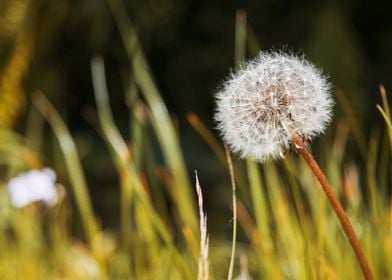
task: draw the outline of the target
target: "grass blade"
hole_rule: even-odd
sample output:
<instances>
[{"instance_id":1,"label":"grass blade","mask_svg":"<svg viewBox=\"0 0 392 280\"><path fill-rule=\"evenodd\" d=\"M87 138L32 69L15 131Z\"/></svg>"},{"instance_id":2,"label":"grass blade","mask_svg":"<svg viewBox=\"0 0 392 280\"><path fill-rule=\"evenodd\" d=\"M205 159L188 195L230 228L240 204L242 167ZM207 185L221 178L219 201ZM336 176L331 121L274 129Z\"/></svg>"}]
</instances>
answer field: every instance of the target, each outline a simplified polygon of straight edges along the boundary
<instances>
[{"instance_id":1,"label":"grass blade","mask_svg":"<svg viewBox=\"0 0 392 280\"><path fill-rule=\"evenodd\" d=\"M82 222L87 239L89 245L98 262L99 262L103 271L105 271L104 263L95 246L97 244L99 233L99 228L98 223L94 214L92 205L89 194L85 176L83 172L81 163L76 146L64 122L48 99L42 94L42 93L36 92L33 102L37 108L50 124L59 142L64 158L67 170L70 180L76 203L81 216Z\"/></svg>"},{"instance_id":2,"label":"grass blade","mask_svg":"<svg viewBox=\"0 0 392 280\"><path fill-rule=\"evenodd\" d=\"M233 279L233 275L235 256L236 247L237 225L237 206L236 191L236 187L234 171L233 165L228 146L226 145L225 144L225 148L228 166L231 180L232 192L233 214L233 230L232 245L230 262L229 266L229 270L227 279L229 280Z\"/></svg>"},{"instance_id":3,"label":"grass blade","mask_svg":"<svg viewBox=\"0 0 392 280\"><path fill-rule=\"evenodd\" d=\"M164 157L168 164L173 176L176 194L174 198L182 222L182 226L189 226L195 234L197 227L197 222L195 210L195 204L191 194L191 186L184 162L185 162L182 154L176 132L171 119L152 77L152 75L142 50L136 33L127 15L123 2L118 0L108 0L108 3L118 27L132 67L135 80L146 100L151 110L151 118L153 126L158 138Z\"/></svg>"}]
</instances>

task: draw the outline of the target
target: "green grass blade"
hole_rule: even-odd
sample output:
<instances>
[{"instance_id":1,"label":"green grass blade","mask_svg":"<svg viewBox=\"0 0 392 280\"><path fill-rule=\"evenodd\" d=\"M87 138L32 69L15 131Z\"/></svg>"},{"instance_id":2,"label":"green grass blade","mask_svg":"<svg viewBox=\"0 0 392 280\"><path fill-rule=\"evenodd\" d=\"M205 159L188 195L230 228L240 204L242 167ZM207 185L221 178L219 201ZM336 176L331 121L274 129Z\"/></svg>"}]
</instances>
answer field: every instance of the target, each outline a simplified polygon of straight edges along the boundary
<instances>
[{"instance_id":1,"label":"green grass blade","mask_svg":"<svg viewBox=\"0 0 392 280\"><path fill-rule=\"evenodd\" d=\"M146 100L148 105L151 110L151 118L154 129L156 133L165 159L173 175L176 194L175 201L182 222L182 226L189 226L195 234L198 228L197 223L195 203L191 191L191 186L180 147L178 137L166 107L153 80L151 72L142 50L136 33L125 11L126 10L122 2L118 0L108 0L108 3L118 27L131 63L135 80Z\"/></svg>"},{"instance_id":2,"label":"green grass blade","mask_svg":"<svg viewBox=\"0 0 392 280\"><path fill-rule=\"evenodd\" d=\"M236 16L235 35L235 55L234 62L237 69L239 69L239 68L241 64L244 60L246 55L247 25L246 23L247 19L247 15L245 11L243 10L237 10Z\"/></svg>"},{"instance_id":3,"label":"green grass blade","mask_svg":"<svg viewBox=\"0 0 392 280\"><path fill-rule=\"evenodd\" d=\"M336 90L335 95L343 110L349 122L351 127L362 156L365 160L366 158L366 154L367 146L365 137L361 129L361 125L356 117L354 110L347 99L342 90Z\"/></svg>"},{"instance_id":4,"label":"green grass blade","mask_svg":"<svg viewBox=\"0 0 392 280\"><path fill-rule=\"evenodd\" d=\"M95 243L98 239L99 228L93 209L89 194L85 176L83 172L81 163L76 146L64 122L51 103L42 93L38 92L35 96L33 102L42 115L46 117L52 128L59 142L64 158L67 170L71 183L71 185L77 206L81 216L82 222L89 246L94 254L96 254ZM97 259L100 263L103 270L105 268L99 255L96 255Z\"/></svg>"},{"instance_id":5,"label":"green grass blade","mask_svg":"<svg viewBox=\"0 0 392 280\"><path fill-rule=\"evenodd\" d=\"M387 114L380 105L376 105L377 109L379 110L385 121L388 127L388 129L392 129L392 123L390 119Z\"/></svg>"},{"instance_id":6,"label":"green grass blade","mask_svg":"<svg viewBox=\"0 0 392 280\"><path fill-rule=\"evenodd\" d=\"M94 57L91 62L91 69L96 103L98 116L103 132L103 134L112 151L114 158L117 163L117 169L119 170L121 189L121 215L122 239L126 250L128 246L128 239L131 234L130 230L131 228L131 218L130 214L131 210L132 194L132 187L129 181L120 177L124 173L124 169L128 168L129 153L128 148L119 131L113 119L108 96L108 92L106 82L104 63L102 57Z\"/></svg>"},{"instance_id":7,"label":"green grass blade","mask_svg":"<svg viewBox=\"0 0 392 280\"><path fill-rule=\"evenodd\" d=\"M227 279L229 280L233 279L233 275L235 258L236 245L237 233L237 208L236 187L234 170L230 154L229 149L227 145L225 145L225 149L227 158L228 166L231 180L232 192L233 214L233 228L232 245L230 261L228 275Z\"/></svg>"}]
</instances>

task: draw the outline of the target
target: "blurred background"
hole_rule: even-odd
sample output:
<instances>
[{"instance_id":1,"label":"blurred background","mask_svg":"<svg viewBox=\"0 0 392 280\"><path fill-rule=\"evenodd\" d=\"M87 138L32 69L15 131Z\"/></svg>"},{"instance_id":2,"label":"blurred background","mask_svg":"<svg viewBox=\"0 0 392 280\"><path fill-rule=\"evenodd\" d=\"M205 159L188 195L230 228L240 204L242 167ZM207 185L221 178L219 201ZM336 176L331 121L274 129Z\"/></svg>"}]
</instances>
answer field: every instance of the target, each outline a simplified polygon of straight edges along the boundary
<instances>
[{"instance_id":1,"label":"blurred background","mask_svg":"<svg viewBox=\"0 0 392 280\"><path fill-rule=\"evenodd\" d=\"M227 186L227 173L187 121L187 115L192 111L217 135L212 118L214 110L214 96L221 82L234 69L234 35L236 10L241 9L247 12L249 49L246 57L251 58L259 50L285 49L297 53L303 53L329 76L335 91L340 91L350 104L367 138L371 128L381 128L383 122L374 105L380 102L378 86L384 84L388 92L392 85L391 75L392 63L392 2L387 0L307 1L278 0L274 1L192 0L125 1L127 12L137 32L150 67L163 99L176 123L189 173L197 169L205 189L208 211L212 217L215 209L229 209L230 189L222 190L221 186ZM118 181L115 168L103 140L98 135L91 118L91 111L95 106L90 67L90 59L97 54L102 55L105 61L110 101L116 123L127 140L130 134L129 116L125 94L131 70L128 57L116 25L106 1L100 0L56 0L0 0L0 125L24 132L29 101L34 91L39 90L49 97L68 125L79 148L97 213L103 217L103 225L109 227L118 213ZM54 166L61 176L64 167L57 161L53 147L54 137L44 137L46 164ZM341 108L336 105L337 119L342 115ZM160 156L158 149L152 151L159 160ZM228 221L223 219L221 226L226 227ZM151 135L151 142L156 144L156 139ZM359 153L354 146L352 155Z\"/></svg>"}]
</instances>

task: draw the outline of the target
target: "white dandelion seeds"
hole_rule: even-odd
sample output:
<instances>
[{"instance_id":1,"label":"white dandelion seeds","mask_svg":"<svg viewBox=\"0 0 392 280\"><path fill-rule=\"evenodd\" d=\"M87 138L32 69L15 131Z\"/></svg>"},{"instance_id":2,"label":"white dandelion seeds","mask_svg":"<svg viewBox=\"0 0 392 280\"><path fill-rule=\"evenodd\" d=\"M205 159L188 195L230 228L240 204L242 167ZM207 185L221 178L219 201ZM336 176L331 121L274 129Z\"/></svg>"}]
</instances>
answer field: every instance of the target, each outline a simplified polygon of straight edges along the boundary
<instances>
[{"instance_id":1,"label":"white dandelion seeds","mask_svg":"<svg viewBox=\"0 0 392 280\"><path fill-rule=\"evenodd\" d=\"M326 177L309 151L302 138L310 139L322 133L331 118L331 111L333 103L330 93L330 87L325 77L309 62L302 58L281 53L262 53L258 58L244 66L238 73L232 75L217 96L217 109L215 117L225 141L235 152L239 152L242 157L249 157L262 162L272 158L280 157L294 144L295 148L306 162L319 182L338 218L361 267L365 280L374 280L373 274L357 236L344 210Z\"/></svg>"},{"instance_id":2,"label":"white dandelion seeds","mask_svg":"<svg viewBox=\"0 0 392 280\"><path fill-rule=\"evenodd\" d=\"M224 140L229 145L233 151L239 153L243 157L248 157L261 162L274 158L279 158L290 148L294 134L310 139L322 133L331 119L331 111L333 103L330 93L330 86L325 77L309 62L303 58L288 54L271 52L272 53L262 53L254 60L243 66L241 70L234 74L223 84L223 88L217 95L217 107L215 118Z\"/></svg>"}]
</instances>

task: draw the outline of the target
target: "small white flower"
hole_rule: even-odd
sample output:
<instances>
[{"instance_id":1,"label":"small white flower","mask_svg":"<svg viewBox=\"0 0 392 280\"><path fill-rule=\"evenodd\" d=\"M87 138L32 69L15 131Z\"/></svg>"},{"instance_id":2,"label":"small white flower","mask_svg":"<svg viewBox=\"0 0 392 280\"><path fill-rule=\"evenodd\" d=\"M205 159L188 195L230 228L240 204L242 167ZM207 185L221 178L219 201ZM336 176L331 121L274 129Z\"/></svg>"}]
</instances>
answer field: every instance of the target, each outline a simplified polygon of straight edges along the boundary
<instances>
[{"instance_id":1,"label":"small white flower","mask_svg":"<svg viewBox=\"0 0 392 280\"><path fill-rule=\"evenodd\" d=\"M322 133L331 119L331 111L333 103L330 93L330 86L325 77L310 62L296 56L280 53L261 53L256 59L243 66L241 70L234 74L223 84L223 88L217 95L217 107L215 117L224 140L230 146L232 150L239 153L242 157L249 157L258 161L263 162L271 158L279 158L291 147L293 133L296 133L303 137L310 139Z\"/></svg>"},{"instance_id":2,"label":"small white flower","mask_svg":"<svg viewBox=\"0 0 392 280\"><path fill-rule=\"evenodd\" d=\"M58 195L56 189L55 183L56 179L56 174L51 168L45 168L41 170L32 170L28 172L19 175L11 179L8 184L8 192L10 196L12 205L17 208L22 208L33 202L42 201L49 206L53 206L57 203L58 199Z\"/></svg>"}]
</instances>

